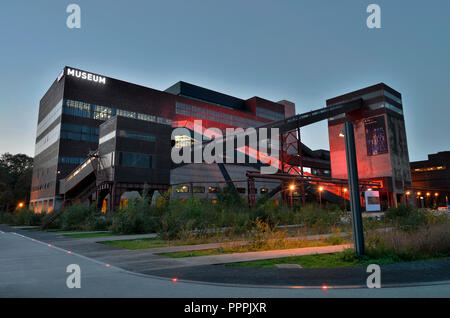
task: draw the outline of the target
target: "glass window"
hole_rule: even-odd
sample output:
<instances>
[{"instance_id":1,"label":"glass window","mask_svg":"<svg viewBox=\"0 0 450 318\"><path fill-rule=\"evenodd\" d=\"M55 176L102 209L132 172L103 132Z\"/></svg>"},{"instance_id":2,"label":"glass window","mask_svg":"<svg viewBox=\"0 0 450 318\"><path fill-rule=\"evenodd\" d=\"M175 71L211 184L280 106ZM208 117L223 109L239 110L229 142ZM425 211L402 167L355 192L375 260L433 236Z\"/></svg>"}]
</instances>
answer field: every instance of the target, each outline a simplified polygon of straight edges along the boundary
<instances>
[{"instance_id":1,"label":"glass window","mask_svg":"<svg viewBox=\"0 0 450 318\"><path fill-rule=\"evenodd\" d=\"M219 187L214 187L210 186L208 189L208 192L211 193L218 193L220 192Z\"/></svg>"},{"instance_id":2,"label":"glass window","mask_svg":"<svg viewBox=\"0 0 450 318\"><path fill-rule=\"evenodd\" d=\"M67 139L79 141L84 141L98 143L98 139L99 139L98 135L99 129L96 127L86 126L71 124L63 123L61 126L61 139Z\"/></svg>"},{"instance_id":3,"label":"glass window","mask_svg":"<svg viewBox=\"0 0 450 318\"><path fill-rule=\"evenodd\" d=\"M113 109L108 107L96 105L94 105L93 119L102 120L106 120L112 117L113 113Z\"/></svg>"},{"instance_id":4,"label":"glass window","mask_svg":"<svg viewBox=\"0 0 450 318\"><path fill-rule=\"evenodd\" d=\"M196 193L205 193L205 187L203 186L194 186L193 188L193 192Z\"/></svg>"},{"instance_id":5,"label":"glass window","mask_svg":"<svg viewBox=\"0 0 450 318\"><path fill-rule=\"evenodd\" d=\"M151 168L152 166L152 159L150 155L134 153L124 152L119 152L119 165L129 167L147 168Z\"/></svg>"},{"instance_id":6,"label":"glass window","mask_svg":"<svg viewBox=\"0 0 450 318\"><path fill-rule=\"evenodd\" d=\"M246 192L246 188L242 187L237 187L236 189L238 193L245 194Z\"/></svg>"},{"instance_id":7,"label":"glass window","mask_svg":"<svg viewBox=\"0 0 450 318\"><path fill-rule=\"evenodd\" d=\"M119 135L121 137L136 139L153 142L157 141L156 140L155 136L143 133L130 131L120 130Z\"/></svg>"},{"instance_id":8,"label":"glass window","mask_svg":"<svg viewBox=\"0 0 450 318\"><path fill-rule=\"evenodd\" d=\"M276 121L284 119L284 114L273 111L266 109L258 107L256 107L256 114L259 118L260 117Z\"/></svg>"},{"instance_id":9,"label":"glass window","mask_svg":"<svg viewBox=\"0 0 450 318\"><path fill-rule=\"evenodd\" d=\"M117 109L116 114L119 116L131 118L137 118L137 114L134 112L129 111L125 110Z\"/></svg>"},{"instance_id":10,"label":"glass window","mask_svg":"<svg viewBox=\"0 0 450 318\"><path fill-rule=\"evenodd\" d=\"M177 193L188 193L189 191L189 186L185 185L177 185L175 189Z\"/></svg>"}]
</instances>

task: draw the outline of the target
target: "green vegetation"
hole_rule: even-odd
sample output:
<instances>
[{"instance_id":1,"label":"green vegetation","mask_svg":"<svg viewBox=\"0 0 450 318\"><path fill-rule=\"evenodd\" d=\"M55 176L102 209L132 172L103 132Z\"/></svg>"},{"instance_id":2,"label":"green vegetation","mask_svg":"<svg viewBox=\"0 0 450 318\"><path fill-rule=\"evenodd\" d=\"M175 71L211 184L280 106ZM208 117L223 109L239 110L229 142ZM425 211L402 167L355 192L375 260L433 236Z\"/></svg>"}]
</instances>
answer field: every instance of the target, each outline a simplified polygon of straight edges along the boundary
<instances>
[{"instance_id":1,"label":"green vegetation","mask_svg":"<svg viewBox=\"0 0 450 318\"><path fill-rule=\"evenodd\" d=\"M272 200L253 208L249 208L245 200L241 199L236 200L227 190L218 194L216 203L203 199L193 197L183 200L169 199L170 192L159 198L154 205L150 205L150 200L144 195L143 199L129 200L127 207L113 214L110 230L115 233L129 234L134 233L146 233L157 232L162 239L169 241L176 240L195 243L207 239L221 241L229 239L242 239L257 226L258 222L263 222L273 229L278 225L301 224L297 229L288 229L288 233L298 237L299 232L305 235L331 232L337 229L350 229L350 225L341 219L347 214L334 205L325 205L322 209L315 205L311 204L301 208L298 206L292 209L283 204L277 205Z\"/></svg>"},{"instance_id":2,"label":"green vegetation","mask_svg":"<svg viewBox=\"0 0 450 318\"><path fill-rule=\"evenodd\" d=\"M339 240L334 239L332 240L325 239L323 240L286 240L280 245L275 245L268 242L265 244L258 247L255 247L248 244L244 244L240 245L234 244L213 249L209 249L186 251L163 253L157 254L160 255L175 258L193 257L211 255L216 255L236 253L252 252L296 248L314 247L323 246L335 245L342 244L347 244L351 242L343 239Z\"/></svg>"},{"instance_id":3,"label":"green vegetation","mask_svg":"<svg viewBox=\"0 0 450 318\"><path fill-rule=\"evenodd\" d=\"M298 264L305 268L324 267L364 266L370 264L384 264L450 257L450 226L448 217L441 218L441 216L427 216L432 221L413 230L409 227L380 232L381 231L373 231L366 234L366 255L358 256L350 249L340 253L302 256L276 259L252 262L230 264L230 266L261 267L275 267L275 264L281 264L285 263L294 264ZM442 222L436 222L436 218L440 219Z\"/></svg>"},{"instance_id":4,"label":"green vegetation","mask_svg":"<svg viewBox=\"0 0 450 318\"><path fill-rule=\"evenodd\" d=\"M5 153L0 156L0 210L10 213L17 209L19 203L27 204L25 203L29 201L29 194L31 186L31 180L33 165L33 159L24 154L18 154L14 155L7 153ZM2 213L0 212L0 223L11 223L10 214Z\"/></svg>"},{"instance_id":5,"label":"green vegetation","mask_svg":"<svg viewBox=\"0 0 450 318\"><path fill-rule=\"evenodd\" d=\"M225 264L228 266L264 268L276 268L276 264L298 264L304 268L325 268L344 267L367 266L370 264L376 264L380 265L411 261L409 260L400 258L394 255L390 256L388 255L384 257L357 257L350 249L345 251L331 254L319 254L291 257L281 258L248 262L235 263ZM435 257L417 257L413 260L438 259L439 255ZM442 255L441 257L449 257L450 255Z\"/></svg>"},{"instance_id":6,"label":"green vegetation","mask_svg":"<svg viewBox=\"0 0 450 318\"><path fill-rule=\"evenodd\" d=\"M46 214L37 214L33 211L26 208L20 208L22 209L18 209L13 213L6 217L8 222L4 222L7 223L16 225L31 226L36 226L40 225L42 220L45 215ZM10 213L5 213L6 215Z\"/></svg>"},{"instance_id":7,"label":"green vegetation","mask_svg":"<svg viewBox=\"0 0 450 318\"><path fill-rule=\"evenodd\" d=\"M64 212L53 222L52 226L64 231L98 231L107 230L111 223L110 219L102 213L97 211L94 205L88 206L81 204L77 203L70 206L66 208ZM52 214L50 214L46 217L48 217Z\"/></svg>"}]
</instances>

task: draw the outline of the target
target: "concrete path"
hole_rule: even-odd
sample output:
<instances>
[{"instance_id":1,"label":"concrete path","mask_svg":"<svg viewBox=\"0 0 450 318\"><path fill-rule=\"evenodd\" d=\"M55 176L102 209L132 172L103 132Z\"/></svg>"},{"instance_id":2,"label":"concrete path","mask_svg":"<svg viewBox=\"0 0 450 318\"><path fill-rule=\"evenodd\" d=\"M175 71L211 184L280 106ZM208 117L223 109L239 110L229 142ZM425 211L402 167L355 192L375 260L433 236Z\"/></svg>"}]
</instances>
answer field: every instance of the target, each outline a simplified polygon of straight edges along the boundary
<instances>
[{"instance_id":1,"label":"concrete path","mask_svg":"<svg viewBox=\"0 0 450 318\"><path fill-rule=\"evenodd\" d=\"M175 282L170 279L163 279L145 275L134 274L78 254L73 252L69 254L68 251L18 234L0 231L0 297L157 297L170 297L174 298L187 297L219 297L223 298L242 297L250 298L285 297L347 297L351 298L362 297L450 297L450 282L443 282L439 285L414 287L370 289L334 289L270 288L263 288L259 286L231 286L216 284L203 284L179 281ZM69 264L78 264L81 269L81 289L69 289L65 283L69 275L66 271Z\"/></svg>"},{"instance_id":2,"label":"concrete path","mask_svg":"<svg viewBox=\"0 0 450 318\"><path fill-rule=\"evenodd\" d=\"M77 240L82 240L84 242L99 242L110 241L131 240L137 239L154 238L158 236L159 235L152 233L154 234L144 234L124 235L120 235L104 236L94 237L84 238L80 238Z\"/></svg>"},{"instance_id":3,"label":"concrete path","mask_svg":"<svg viewBox=\"0 0 450 318\"><path fill-rule=\"evenodd\" d=\"M277 250L270 250L266 251L250 252L226 254L179 258L176 259L184 263L184 266L211 265L241 262L245 262L270 259L317 254L322 254L340 252L353 246L349 244L343 245L328 246L314 247L300 248Z\"/></svg>"}]
</instances>

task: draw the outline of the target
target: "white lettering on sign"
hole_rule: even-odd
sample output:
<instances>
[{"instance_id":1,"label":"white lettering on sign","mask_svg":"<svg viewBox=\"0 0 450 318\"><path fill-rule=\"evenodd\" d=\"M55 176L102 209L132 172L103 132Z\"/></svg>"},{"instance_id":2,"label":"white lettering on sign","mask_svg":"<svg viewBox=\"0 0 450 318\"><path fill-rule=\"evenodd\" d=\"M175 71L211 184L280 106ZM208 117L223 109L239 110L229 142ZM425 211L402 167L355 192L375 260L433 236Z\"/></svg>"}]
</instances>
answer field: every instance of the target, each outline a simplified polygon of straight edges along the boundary
<instances>
[{"instance_id":1,"label":"white lettering on sign","mask_svg":"<svg viewBox=\"0 0 450 318\"><path fill-rule=\"evenodd\" d=\"M92 74L87 72L76 70L69 68L67 68L67 75L83 79L84 80L92 81L97 83L106 84L106 78L101 76Z\"/></svg>"}]
</instances>

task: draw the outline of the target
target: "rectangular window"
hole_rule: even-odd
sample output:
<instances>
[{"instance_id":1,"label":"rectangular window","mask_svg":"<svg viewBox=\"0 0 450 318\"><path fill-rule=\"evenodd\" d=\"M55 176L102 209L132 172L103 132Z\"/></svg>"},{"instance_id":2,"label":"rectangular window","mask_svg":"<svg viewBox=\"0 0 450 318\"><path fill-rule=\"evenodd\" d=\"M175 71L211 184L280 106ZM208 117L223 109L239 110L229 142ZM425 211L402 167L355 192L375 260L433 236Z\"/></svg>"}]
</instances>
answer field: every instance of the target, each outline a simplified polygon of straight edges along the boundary
<instances>
[{"instance_id":1,"label":"rectangular window","mask_svg":"<svg viewBox=\"0 0 450 318\"><path fill-rule=\"evenodd\" d=\"M61 139L67 139L79 141L84 141L98 143L99 137L98 138L99 129L96 127L71 124L63 123L61 126Z\"/></svg>"},{"instance_id":2,"label":"rectangular window","mask_svg":"<svg viewBox=\"0 0 450 318\"><path fill-rule=\"evenodd\" d=\"M119 135L121 137L135 139L153 142L157 141L156 140L155 136L143 133L130 131L122 130L120 130Z\"/></svg>"},{"instance_id":3,"label":"rectangular window","mask_svg":"<svg viewBox=\"0 0 450 318\"><path fill-rule=\"evenodd\" d=\"M117 116L119 116L131 118L137 118L137 114L134 112L133 112L119 109L118 108L116 112Z\"/></svg>"},{"instance_id":4,"label":"rectangular window","mask_svg":"<svg viewBox=\"0 0 450 318\"><path fill-rule=\"evenodd\" d=\"M238 193L245 194L246 192L246 188L242 187L237 187L236 189Z\"/></svg>"},{"instance_id":5,"label":"rectangular window","mask_svg":"<svg viewBox=\"0 0 450 318\"><path fill-rule=\"evenodd\" d=\"M108 107L96 105L92 105L94 106L93 119L102 120L106 120L112 117L113 115L113 109Z\"/></svg>"},{"instance_id":6,"label":"rectangular window","mask_svg":"<svg viewBox=\"0 0 450 318\"><path fill-rule=\"evenodd\" d=\"M145 168L152 168L151 163L152 165L152 159L150 155L135 153L123 152L119 152L119 157L118 161L120 166L130 167Z\"/></svg>"},{"instance_id":7,"label":"rectangular window","mask_svg":"<svg viewBox=\"0 0 450 318\"><path fill-rule=\"evenodd\" d=\"M186 185L177 185L175 189L177 193L188 193L189 191L189 187Z\"/></svg>"},{"instance_id":8,"label":"rectangular window","mask_svg":"<svg viewBox=\"0 0 450 318\"><path fill-rule=\"evenodd\" d=\"M284 114L273 111L258 107L256 107L256 115L259 117L276 121L284 119Z\"/></svg>"},{"instance_id":9,"label":"rectangular window","mask_svg":"<svg viewBox=\"0 0 450 318\"><path fill-rule=\"evenodd\" d=\"M65 164L70 164L79 165L85 161L86 159L87 158L77 157L59 157L59 162Z\"/></svg>"},{"instance_id":10,"label":"rectangular window","mask_svg":"<svg viewBox=\"0 0 450 318\"><path fill-rule=\"evenodd\" d=\"M205 187L203 186L194 186L193 188L193 192L196 193L205 193Z\"/></svg>"},{"instance_id":11,"label":"rectangular window","mask_svg":"<svg viewBox=\"0 0 450 318\"><path fill-rule=\"evenodd\" d=\"M208 189L208 192L211 193L218 193L220 192L219 187L214 187L210 186Z\"/></svg>"},{"instance_id":12,"label":"rectangular window","mask_svg":"<svg viewBox=\"0 0 450 318\"><path fill-rule=\"evenodd\" d=\"M438 166L436 167L417 168L413 170L416 172L423 172L430 171L445 170L446 168L446 166Z\"/></svg>"}]
</instances>

